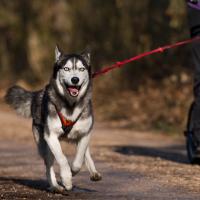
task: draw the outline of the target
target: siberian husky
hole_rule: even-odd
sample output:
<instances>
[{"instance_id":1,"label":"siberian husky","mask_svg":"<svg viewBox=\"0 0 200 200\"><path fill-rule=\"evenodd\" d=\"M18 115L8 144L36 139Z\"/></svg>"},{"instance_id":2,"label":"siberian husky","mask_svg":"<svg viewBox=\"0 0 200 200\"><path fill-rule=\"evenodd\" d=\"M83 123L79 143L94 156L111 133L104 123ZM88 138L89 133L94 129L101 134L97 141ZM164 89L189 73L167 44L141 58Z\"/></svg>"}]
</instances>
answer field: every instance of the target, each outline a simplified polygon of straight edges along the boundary
<instances>
[{"instance_id":1,"label":"siberian husky","mask_svg":"<svg viewBox=\"0 0 200 200\"><path fill-rule=\"evenodd\" d=\"M51 190L55 191L72 190L72 177L79 172L84 162L86 165L90 173L90 179L93 181L97 181L101 180L101 175L96 169L90 153L89 144L93 122L92 101L91 103L92 93L92 78L90 62L90 53L86 52L81 54L64 54L56 46L55 53L55 60L53 72L49 84L39 91L30 92L18 86L14 86L9 89L5 97L6 102L14 108L17 113L25 117L32 117L33 121L32 126L34 137L38 147L39 153L44 160L46 168L46 174ZM73 163L70 165L61 148L60 141L61 137L76 144L77 150ZM60 169L60 176L62 181L62 185L58 185L53 167L54 159L55 157Z\"/></svg>"}]
</instances>

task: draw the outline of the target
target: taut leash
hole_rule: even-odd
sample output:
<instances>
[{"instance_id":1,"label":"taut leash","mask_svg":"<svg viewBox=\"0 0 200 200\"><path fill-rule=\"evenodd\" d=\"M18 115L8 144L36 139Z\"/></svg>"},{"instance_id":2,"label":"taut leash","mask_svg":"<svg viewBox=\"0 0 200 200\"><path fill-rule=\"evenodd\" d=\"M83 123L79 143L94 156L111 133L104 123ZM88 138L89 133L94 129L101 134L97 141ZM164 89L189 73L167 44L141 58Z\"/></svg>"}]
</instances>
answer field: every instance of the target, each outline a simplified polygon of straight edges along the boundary
<instances>
[{"instance_id":1,"label":"taut leash","mask_svg":"<svg viewBox=\"0 0 200 200\"><path fill-rule=\"evenodd\" d=\"M168 45L163 46L155 49L138 55L128 59L122 60L124 61L119 61L110 66L106 66L104 67L100 70L92 74L92 78L96 78L97 76L105 74L112 70L117 69L115 68L120 68L129 63L143 58L144 57L158 53L162 53L167 50L170 49L185 45L191 43L195 42L200 40L200 38L199 36L191 39L190 39L178 42L174 44Z\"/></svg>"}]
</instances>

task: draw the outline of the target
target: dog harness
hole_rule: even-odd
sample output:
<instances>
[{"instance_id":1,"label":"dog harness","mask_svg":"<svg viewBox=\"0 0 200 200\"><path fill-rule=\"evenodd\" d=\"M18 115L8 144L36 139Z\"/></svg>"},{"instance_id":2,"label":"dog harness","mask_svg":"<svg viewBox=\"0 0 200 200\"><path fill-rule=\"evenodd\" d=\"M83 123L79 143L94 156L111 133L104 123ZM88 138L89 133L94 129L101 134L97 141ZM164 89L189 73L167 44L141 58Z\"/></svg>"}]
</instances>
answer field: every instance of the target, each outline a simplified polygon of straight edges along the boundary
<instances>
[{"instance_id":1,"label":"dog harness","mask_svg":"<svg viewBox=\"0 0 200 200\"><path fill-rule=\"evenodd\" d=\"M52 102L55 107L57 113L61 122L62 126L62 128L65 134L68 134L71 130L76 122L77 122L81 115L81 112L75 121L73 121L66 119L63 115L58 109L56 105ZM48 101L48 96L47 91L49 87L49 85L47 85L45 91L44 90L44 95L42 100L42 104L45 105L46 105L46 110L48 110L47 105L48 104L43 103ZM42 112L41 114L43 123L45 123L45 112ZM44 129L44 127L41 128Z\"/></svg>"},{"instance_id":2,"label":"dog harness","mask_svg":"<svg viewBox=\"0 0 200 200\"><path fill-rule=\"evenodd\" d=\"M65 134L68 134L71 130L78 119L79 117L73 122L73 121L66 119L60 111L59 112L57 108L55 105L56 110L62 125L62 128Z\"/></svg>"},{"instance_id":3,"label":"dog harness","mask_svg":"<svg viewBox=\"0 0 200 200\"><path fill-rule=\"evenodd\" d=\"M79 119L82 113L81 112L75 121L73 121L69 120L64 117L62 113L58 110L56 106L55 105L56 110L62 125L62 128L65 134L68 134L70 132L74 125Z\"/></svg>"},{"instance_id":4,"label":"dog harness","mask_svg":"<svg viewBox=\"0 0 200 200\"><path fill-rule=\"evenodd\" d=\"M75 123L75 122L72 121L65 118L62 114L62 113L57 111L59 117L62 125L62 130L63 128L64 133L68 133L72 128Z\"/></svg>"}]
</instances>

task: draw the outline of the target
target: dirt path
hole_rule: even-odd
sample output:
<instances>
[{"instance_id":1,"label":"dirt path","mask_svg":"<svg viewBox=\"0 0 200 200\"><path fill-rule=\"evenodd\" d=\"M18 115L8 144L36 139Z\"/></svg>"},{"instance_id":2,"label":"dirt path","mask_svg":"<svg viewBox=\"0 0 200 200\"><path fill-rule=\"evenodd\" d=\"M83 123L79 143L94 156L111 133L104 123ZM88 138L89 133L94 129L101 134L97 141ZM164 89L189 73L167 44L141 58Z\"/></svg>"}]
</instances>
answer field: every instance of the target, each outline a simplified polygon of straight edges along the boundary
<instances>
[{"instance_id":1,"label":"dirt path","mask_svg":"<svg viewBox=\"0 0 200 200\"><path fill-rule=\"evenodd\" d=\"M174 199L179 200L200 199L200 167L187 164L184 142L183 138L174 137L165 135L139 132L121 129L105 128L105 126L97 124L93 131L93 136L91 146L93 154L97 167L103 176L103 181L95 183L89 181L88 171L84 168L73 180L75 187L73 191L62 194L53 194L47 191L48 186L46 182L43 163L37 153L35 145L33 141L31 130L31 121L18 117L6 107L0 107L0 199L97 199L118 199L137 200L141 199L150 200L168 200ZM74 152L72 146L63 143L63 147L71 159Z\"/></svg>"}]
</instances>

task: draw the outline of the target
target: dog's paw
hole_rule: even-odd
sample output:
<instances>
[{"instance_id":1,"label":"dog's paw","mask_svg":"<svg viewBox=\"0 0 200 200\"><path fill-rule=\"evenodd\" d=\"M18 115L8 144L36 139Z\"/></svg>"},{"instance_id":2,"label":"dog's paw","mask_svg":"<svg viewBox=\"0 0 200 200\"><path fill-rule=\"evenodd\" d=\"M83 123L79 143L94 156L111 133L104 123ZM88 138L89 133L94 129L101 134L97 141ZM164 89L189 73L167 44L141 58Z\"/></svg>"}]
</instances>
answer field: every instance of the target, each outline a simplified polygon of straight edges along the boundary
<instances>
[{"instance_id":1,"label":"dog's paw","mask_svg":"<svg viewBox=\"0 0 200 200\"><path fill-rule=\"evenodd\" d=\"M60 193L64 192L65 189L61 186L59 185L55 186L52 186L48 188L48 191L54 193Z\"/></svg>"},{"instance_id":2,"label":"dog's paw","mask_svg":"<svg viewBox=\"0 0 200 200\"><path fill-rule=\"evenodd\" d=\"M70 191L74 188L73 187L71 184L71 186L67 185L69 186L64 186L65 190Z\"/></svg>"},{"instance_id":3,"label":"dog's paw","mask_svg":"<svg viewBox=\"0 0 200 200\"><path fill-rule=\"evenodd\" d=\"M71 170L72 174L72 176L74 176L80 171L75 171Z\"/></svg>"},{"instance_id":4,"label":"dog's paw","mask_svg":"<svg viewBox=\"0 0 200 200\"><path fill-rule=\"evenodd\" d=\"M81 168L81 166L76 166L73 164L71 168L72 176L75 176L78 172L79 174L79 172Z\"/></svg>"},{"instance_id":5,"label":"dog's paw","mask_svg":"<svg viewBox=\"0 0 200 200\"><path fill-rule=\"evenodd\" d=\"M63 183L63 185L65 189L65 190L70 191L71 191L73 187L72 183Z\"/></svg>"},{"instance_id":6,"label":"dog's paw","mask_svg":"<svg viewBox=\"0 0 200 200\"><path fill-rule=\"evenodd\" d=\"M94 173L90 178L91 181L98 181L102 180L102 177L100 173L98 172Z\"/></svg>"}]
</instances>

